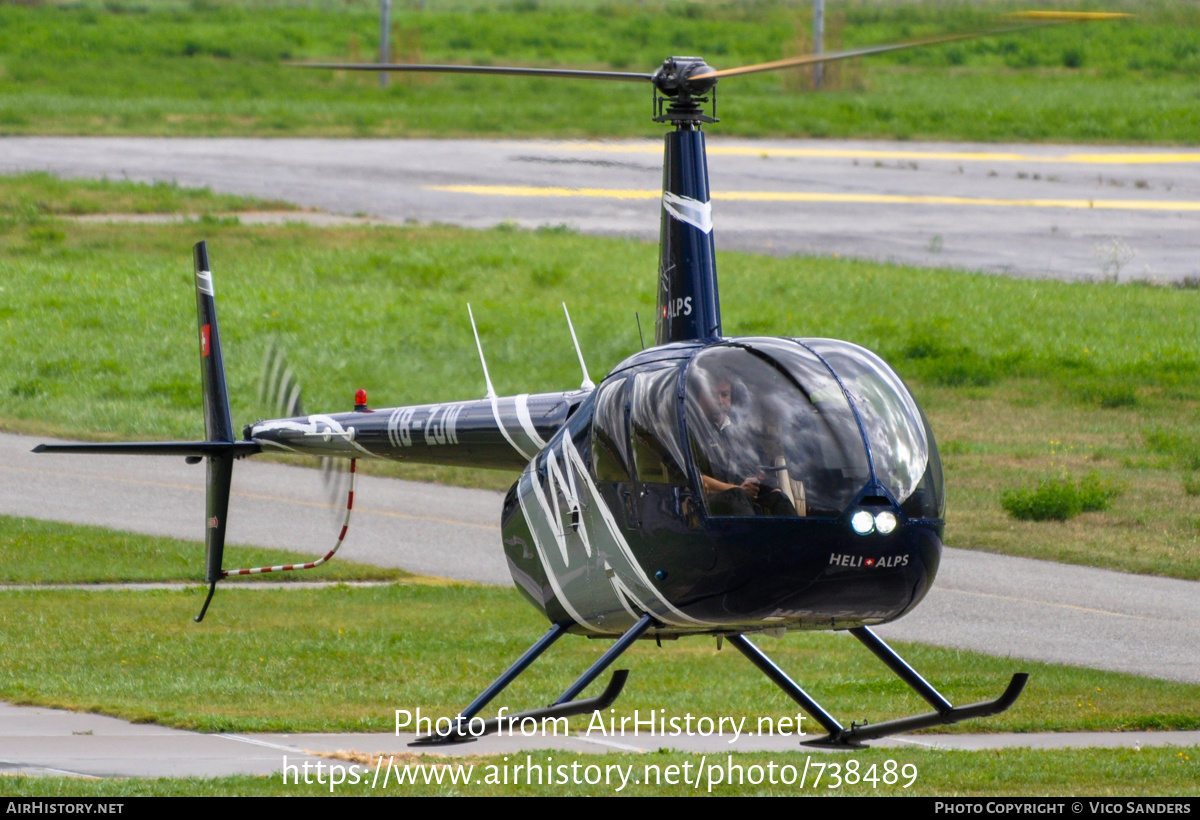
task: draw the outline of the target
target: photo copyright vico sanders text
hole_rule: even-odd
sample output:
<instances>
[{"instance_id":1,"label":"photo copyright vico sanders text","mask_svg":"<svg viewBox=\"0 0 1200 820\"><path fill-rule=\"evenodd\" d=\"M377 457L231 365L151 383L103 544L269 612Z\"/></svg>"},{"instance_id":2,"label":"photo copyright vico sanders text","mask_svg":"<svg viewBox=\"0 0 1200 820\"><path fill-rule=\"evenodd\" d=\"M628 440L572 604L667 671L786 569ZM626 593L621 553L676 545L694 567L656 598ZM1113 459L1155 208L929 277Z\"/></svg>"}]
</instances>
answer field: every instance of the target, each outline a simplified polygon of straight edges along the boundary
<instances>
[{"instance_id":1,"label":"photo copyright vico sanders text","mask_svg":"<svg viewBox=\"0 0 1200 820\"><path fill-rule=\"evenodd\" d=\"M1191 814L1191 801L1172 801L1143 798L1132 800L1106 799L1102 800L1056 800L1043 798L1031 800L993 800L966 798L944 801L934 800L934 813L958 815L987 814L991 815L1002 814L1026 815L1035 814L1099 815L1122 814Z\"/></svg>"}]
</instances>

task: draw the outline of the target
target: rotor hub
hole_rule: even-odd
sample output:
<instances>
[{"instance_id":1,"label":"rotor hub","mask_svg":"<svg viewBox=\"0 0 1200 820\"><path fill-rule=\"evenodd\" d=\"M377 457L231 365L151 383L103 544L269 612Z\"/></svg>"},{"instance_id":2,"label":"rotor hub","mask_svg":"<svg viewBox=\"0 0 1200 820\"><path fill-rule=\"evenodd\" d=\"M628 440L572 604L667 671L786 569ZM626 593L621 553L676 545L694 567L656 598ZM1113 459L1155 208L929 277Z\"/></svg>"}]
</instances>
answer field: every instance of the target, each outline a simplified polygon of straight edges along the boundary
<instances>
[{"instance_id":1,"label":"rotor hub","mask_svg":"<svg viewBox=\"0 0 1200 820\"><path fill-rule=\"evenodd\" d=\"M713 69L700 57L675 56L664 60L662 65L650 77L655 90L655 121L673 123L679 125L717 122L714 116L710 116L704 113L700 103L710 102L709 91L713 105L713 115L715 115L715 98L717 78ZM666 103L665 113L662 104Z\"/></svg>"},{"instance_id":2,"label":"rotor hub","mask_svg":"<svg viewBox=\"0 0 1200 820\"><path fill-rule=\"evenodd\" d=\"M703 76L714 74L714 70L700 57L677 56L666 59L663 63L652 75L652 81L658 91L665 96L673 99L683 96L702 96L715 87L717 80L716 76ZM702 79L692 79L699 76Z\"/></svg>"}]
</instances>

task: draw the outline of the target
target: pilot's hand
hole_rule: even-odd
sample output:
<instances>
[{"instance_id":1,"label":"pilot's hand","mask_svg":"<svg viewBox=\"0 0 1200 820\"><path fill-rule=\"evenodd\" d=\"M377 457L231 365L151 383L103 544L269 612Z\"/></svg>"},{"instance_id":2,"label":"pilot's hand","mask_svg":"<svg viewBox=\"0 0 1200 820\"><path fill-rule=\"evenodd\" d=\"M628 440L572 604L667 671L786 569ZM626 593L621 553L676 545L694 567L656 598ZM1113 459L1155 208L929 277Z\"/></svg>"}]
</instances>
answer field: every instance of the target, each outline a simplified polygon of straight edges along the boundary
<instances>
[{"instance_id":1,"label":"pilot's hand","mask_svg":"<svg viewBox=\"0 0 1200 820\"><path fill-rule=\"evenodd\" d=\"M752 477L744 480L740 486L746 493L752 499L756 498L760 489L761 480L757 477Z\"/></svg>"}]
</instances>

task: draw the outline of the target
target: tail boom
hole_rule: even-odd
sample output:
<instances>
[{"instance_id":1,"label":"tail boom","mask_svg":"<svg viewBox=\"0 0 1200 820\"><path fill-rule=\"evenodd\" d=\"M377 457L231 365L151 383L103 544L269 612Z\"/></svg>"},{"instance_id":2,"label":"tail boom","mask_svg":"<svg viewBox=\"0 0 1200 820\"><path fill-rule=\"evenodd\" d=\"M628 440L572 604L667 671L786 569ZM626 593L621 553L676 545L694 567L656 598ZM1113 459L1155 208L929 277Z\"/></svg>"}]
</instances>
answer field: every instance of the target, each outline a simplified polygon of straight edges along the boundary
<instances>
[{"instance_id":1,"label":"tail boom","mask_svg":"<svg viewBox=\"0 0 1200 820\"><path fill-rule=\"evenodd\" d=\"M454 466L520 470L543 449L547 441L564 425L572 410L592 391L581 391L535 394L383 409L375 411L318 415L258 422L247 429L245 437L264 449L347 458L365 457Z\"/></svg>"}]
</instances>

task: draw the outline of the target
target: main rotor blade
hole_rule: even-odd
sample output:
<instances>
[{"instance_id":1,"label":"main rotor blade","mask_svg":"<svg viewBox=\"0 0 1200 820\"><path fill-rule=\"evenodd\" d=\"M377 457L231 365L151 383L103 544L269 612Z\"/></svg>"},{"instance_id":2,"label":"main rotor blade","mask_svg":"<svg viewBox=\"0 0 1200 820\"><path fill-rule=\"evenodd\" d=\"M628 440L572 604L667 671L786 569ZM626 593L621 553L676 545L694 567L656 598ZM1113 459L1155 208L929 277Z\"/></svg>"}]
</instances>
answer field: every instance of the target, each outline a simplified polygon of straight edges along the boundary
<instances>
[{"instance_id":1,"label":"main rotor blade","mask_svg":"<svg viewBox=\"0 0 1200 820\"><path fill-rule=\"evenodd\" d=\"M765 63L715 71L690 77L689 80L730 77L823 63L961 40L1000 35L1069 22L1122 19L1132 16L1124 13L1031 11L1006 15L1008 19L1032 21L1024 24L988 30L939 36L903 43L880 45L820 54L812 54Z\"/></svg>"},{"instance_id":2,"label":"main rotor blade","mask_svg":"<svg viewBox=\"0 0 1200 820\"><path fill-rule=\"evenodd\" d=\"M691 77L691 80L737 76L829 62L967 39L1004 34L1039 27L1038 23L978 32L939 36L897 44L891 44L817 54L812 54L764 63L716 71Z\"/></svg>"},{"instance_id":3,"label":"main rotor blade","mask_svg":"<svg viewBox=\"0 0 1200 820\"><path fill-rule=\"evenodd\" d=\"M1061 23L1127 18L1133 15L1119 13L1034 11L1006 15L1007 19L1031 21L1023 24L990 30L939 36L915 41L803 56L765 63L715 71L688 77L688 81L735 76L835 61L973 38L999 35ZM373 72L445 73L491 75L526 76L633 82L653 81L655 75L647 73L497 66L373 63L291 63L294 67Z\"/></svg>"},{"instance_id":4,"label":"main rotor blade","mask_svg":"<svg viewBox=\"0 0 1200 820\"><path fill-rule=\"evenodd\" d=\"M294 67L379 72L414 72L556 77L563 78L636 82L648 81L652 79L652 74L641 73L579 70L490 66L366 63L292 63Z\"/></svg>"},{"instance_id":5,"label":"main rotor blade","mask_svg":"<svg viewBox=\"0 0 1200 820\"><path fill-rule=\"evenodd\" d=\"M1102 21L1132 18L1134 15L1128 13L1110 12L1077 12L1045 10L1047 11L1029 10L1031 11L1016 12L1003 15L1004 19L1023 19L1062 22L1079 22Z\"/></svg>"}]
</instances>

